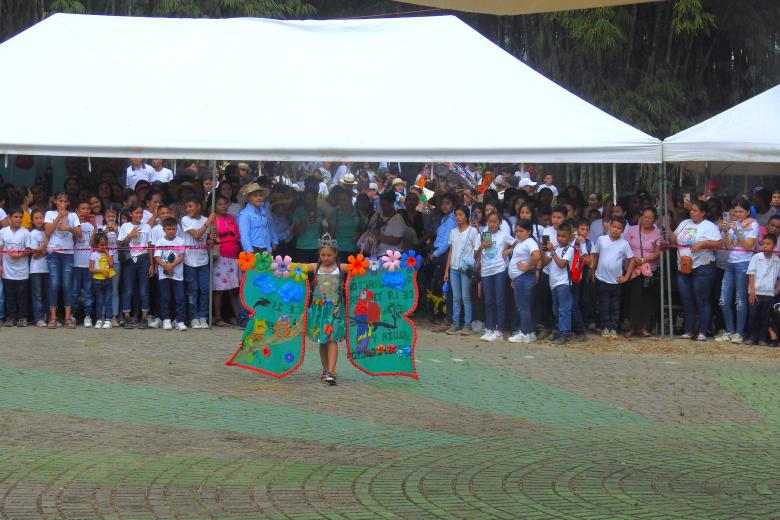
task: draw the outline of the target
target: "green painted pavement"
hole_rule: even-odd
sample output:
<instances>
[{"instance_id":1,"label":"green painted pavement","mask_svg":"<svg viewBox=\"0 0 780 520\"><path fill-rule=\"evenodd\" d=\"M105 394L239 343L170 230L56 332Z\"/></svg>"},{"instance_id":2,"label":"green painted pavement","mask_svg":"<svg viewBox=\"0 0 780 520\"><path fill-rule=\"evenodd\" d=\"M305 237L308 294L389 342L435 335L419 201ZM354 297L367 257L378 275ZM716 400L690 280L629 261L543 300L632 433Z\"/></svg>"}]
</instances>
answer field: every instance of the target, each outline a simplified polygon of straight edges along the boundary
<instances>
[{"instance_id":1,"label":"green painted pavement","mask_svg":"<svg viewBox=\"0 0 780 520\"><path fill-rule=\"evenodd\" d=\"M776 370L768 370L762 367L733 366L723 369L710 369L709 373L724 387L765 418L768 425L775 427L780 426L780 378Z\"/></svg>"},{"instance_id":2,"label":"green painted pavement","mask_svg":"<svg viewBox=\"0 0 780 520\"><path fill-rule=\"evenodd\" d=\"M158 425L170 427L228 431L266 437L292 438L327 443L412 450L425 449L442 445L464 443L473 440L468 437L411 428L404 428L298 409L191 392L177 391L163 388L120 383L74 375L27 369L20 369L0 365L0 410L22 410L39 413L57 414L103 420Z\"/></svg>"}]
</instances>

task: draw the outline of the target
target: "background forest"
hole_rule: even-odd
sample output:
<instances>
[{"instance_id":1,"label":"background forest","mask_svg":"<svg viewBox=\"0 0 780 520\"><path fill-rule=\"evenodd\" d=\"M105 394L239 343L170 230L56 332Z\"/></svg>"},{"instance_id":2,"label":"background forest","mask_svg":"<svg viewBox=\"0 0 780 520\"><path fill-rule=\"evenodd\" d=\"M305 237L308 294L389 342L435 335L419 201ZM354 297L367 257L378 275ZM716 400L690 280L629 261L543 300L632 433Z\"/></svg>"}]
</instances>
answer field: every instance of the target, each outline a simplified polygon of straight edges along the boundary
<instances>
[{"instance_id":1,"label":"background forest","mask_svg":"<svg viewBox=\"0 0 780 520\"><path fill-rule=\"evenodd\" d=\"M455 14L502 47L545 75L583 98L643 131L662 139L780 83L780 0L667 0L655 3L600 9L508 17L450 12L384 0L0 0L0 41L10 37L53 12L68 12L143 16L218 17L253 16L283 18L328 18L407 14ZM466 81L490 82L501 79L473 77L465 70L452 72ZM573 176L566 180L583 181ZM574 175L568 167L565 175Z\"/></svg>"}]
</instances>

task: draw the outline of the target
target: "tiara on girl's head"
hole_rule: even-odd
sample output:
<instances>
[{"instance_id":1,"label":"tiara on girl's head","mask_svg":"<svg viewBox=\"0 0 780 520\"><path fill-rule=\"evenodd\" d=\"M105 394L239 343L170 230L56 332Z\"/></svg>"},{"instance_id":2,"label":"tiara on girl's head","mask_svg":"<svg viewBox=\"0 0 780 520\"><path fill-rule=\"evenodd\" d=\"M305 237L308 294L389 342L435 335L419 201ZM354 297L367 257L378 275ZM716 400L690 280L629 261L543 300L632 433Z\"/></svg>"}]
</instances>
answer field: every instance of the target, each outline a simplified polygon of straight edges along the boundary
<instances>
[{"instance_id":1,"label":"tiara on girl's head","mask_svg":"<svg viewBox=\"0 0 780 520\"><path fill-rule=\"evenodd\" d=\"M320 247L329 247L337 249L337 241L329 233L325 233L321 238L319 242Z\"/></svg>"}]
</instances>

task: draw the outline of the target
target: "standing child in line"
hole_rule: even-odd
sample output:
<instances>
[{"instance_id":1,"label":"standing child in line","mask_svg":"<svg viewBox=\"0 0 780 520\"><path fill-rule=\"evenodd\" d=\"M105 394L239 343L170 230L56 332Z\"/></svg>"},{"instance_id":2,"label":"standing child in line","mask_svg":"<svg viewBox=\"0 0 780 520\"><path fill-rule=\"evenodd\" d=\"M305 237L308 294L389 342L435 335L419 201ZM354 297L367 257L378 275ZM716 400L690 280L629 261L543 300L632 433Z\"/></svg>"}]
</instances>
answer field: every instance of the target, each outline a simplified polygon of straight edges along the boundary
<instances>
[{"instance_id":1,"label":"standing child in line","mask_svg":"<svg viewBox=\"0 0 780 520\"><path fill-rule=\"evenodd\" d=\"M485 332L479 339L491 342L503 340L506 307L505 298L507 282L507 266L503 252L515 242L510 234L500 229L503 220L498 213L494 211L487 216L487 230L482 233L482 240L478 250L477 259L481 275L485 309Z\"/></svg>"},{"instance_id":2,"label":"standing child in line","mask_svg":"<svg viewBox=\"0 0 780 520\"><path fill-rule=\"evenodd\" d=\"M192 197L186 204L187 215L181 219L185 249L184 256L184 274L191 325L193 329L208 329L208 314L210 283L209 271L208 230L217 217L215 213L207 217L202 216L202 201L196 197Z\"/></svg>"},{"instance_id":3,"label":"standing child in line","mask_svg":"<svg viewBox=\"0 0 780 520\"><path fill-rule=\"evenodd\" d=\"M0 270L2 274L5 305L5 327L14 326L27 327L27 318L26 320L29 277L28 250L30 232L21 226L23 217L23 210L19 208L13 208L8 212L9 226L0 229L0 248L2 259Z\"/></svg>"},{"instance_id":4,"label":"standing child in line","mask_svg":"<svg viewBox=\"0 0 780 520\"><path fill-rule=\"evenodd\" d=\"M111 324L113 328L119 326L120 304L120 291L121 269L117 247L119 227L118 218L118 212L113 208L109 208L104 211L103 225L99 227L99 231L103 232L107 239L109 248L108 252L112 257L115 274L111 279L112 290L111 305Z\"/></svg>"},{"instance_id":5,"label":"standing child in line","mask_svg":"<svg viewBox=\"0 0 780 520\"><path fill-rule=\"evenodd\" d=\"M780 258L773 254L777 239L776 235L768 234L761 239L761 251L752 257L747 270L748 280L749 322L747 343L768 346L768 334L770 315L776 297L780 292Z\"/></svg>"},{"instance_id":6,"label":"standing child in line","mask_svg":"<svg viewBox=\"0 0 780 520\"><path fill-rule=\"evenodd\" d=\"M588 321L586 321L586 312L590 312L590 305L587 305L590 291L589 282L589 272L590 254L593 244L588 238L590 227L590 222L586 219L580 219L577 223L577 231L574 243L575 248L579 248L580 258L579 262L581 275L579 282L572 281L572 293L573 297L572 318L572 329L577 341L587 341L586 330Z\"/></svg>"},{"instance_id":7,"label":"standing child in line","mask_svg":"<svg viewBox=\"0 0 780 520\"><path fill-rule=\"evenodd\" d=\"M538 243L532 235L534 227L531 220L522 219L517 222L515 229L517 240L512 249L508 272L514 294L515 307L517 315L517 332L508 339L512 343L529 343L536 340L535 327L532 308L533 297L537 280L536 275L537 271L536 266L540 262L541 256Z\"/></svg>"},{"instance_id":8,"label":"standing child in line","mask_svg":"<svg viewBox=\"0 0 780 520\"><path fill-rule=\"evenodd\" d=\"M543 264L550 264L549 277L549 284L551 289L553 313L557 320L557 337L553 338L552 344L565 344L571 335L572 301L573 301L569 269L574 256L574 247L569 246L572 236L572 228L567 222L558 226L556 240L558 245L554 246L552 241L547 242L546 248L550 255L542 258Z\"/></svg>"},{"instance_id":9,"label":"standing child in line","mask_svg":"<svg viewBox=\"0 0 780 520\"><path fill-rule=\"evenodd\" d=\"M114 270L114 263L112 254L108 250L109 243L107 236L102 231L98 231L95 235L93 243L94 250L91 253L89 259L89 271L92 275L93 279L93 285L95 293L96 305L95 315L96 319L95 326L96 329L108 329L112 328L111 316L112 316L112 278L117 274Z\"/></svg>"},{"instance_id":10,"label":"standing child in line","mask_svg":"<svg viewBox=\"0 0 780 520\"><path fill-rule=\"evenodd\" d=\"M33 210L31 214L33 229L30 233L29 246L31 251L30 270L31 299L33 316L36 326L41 328L46 326L47 311L50 299L50 290L48 276L48 265L46 257L46 238L44 226L44 213L39 210Z\"/></svg>"},{"instance_id":11,"label":"standing child in line","mask_svg":"<svg viewBox=\"0 0 780 520\"><path fill-rule=\"evenodd\" d=\"M336 373L335 369L338 355L338 342L346 339L343 287L344 281L343 273L347 265L338 264L338 244L329 234L325 234L320 240L319 263L308 265L308 271L313 274L312 296L307 316L307 335L319 344L320 355L322 366L321 382L331 385L336 385Z\"/></svg>"},{"instance_id":12,"label":"standing child in line","mask_svg":"<svg viewBox=\"0 0 780 520\"><path fill-rule=\"evenodd\" d=\"M185 302L183 282L184 276L184 240L177 236L178 226L175 218L167 217L162 222L164 236L155 241L154 259L158 272L160 303L160 314L163 319L162 330L172 330L174 321L177 330L182 331L188 330L185 324Z\"/></svg>"},{"instance_id":13,"label":"standing child in line","mask_svg":"<svg viewBox=\"0 0 780 520\"><path fill-rule=\"evenodd\" d=\"M453 295L453 302L452 325L446 333L452 335L456 334L471 335L472 329L471 279L467 271L475 266L475 252L479 246L479 232L469 223L470 211L467 206L458 206L454 212L457 227L450 231L448 242L450 247L444 278L445 282L450 281ZM461 310L463 321L461 326Z\"/></svg>"},{"instance_id":14,"label":"standing child in line","mask_svg":"<svg viewBox=\"0 0 780 520\"><path fill-rule=\"evenodd\" d=\"M88 199L80 199L77 209L77 214L80 222L81 234L75 242L74 246L71 290L72 288L72 312L75 322L79 307L79 297L83 290L84 319L83 323L86 328L92 327L92 315L94 307L94 299L92 279L92 274L89 270L90 249L95 228L92 223L94 218L91 212L91 206Z\"/></svg>"},{"instance_id":15,"label":"standing child in line","mask_svg":"<svg viewBox=\"0 0 780 520\"><path fill-rule=\"evenodd\" d=\"M216 218L211 233L211 238L214 243L218 242L218 254L214 256L212 277L213 293L214 324L220 327L229 326L229 323L222 319L223 294L227 295L233 316L230 321L237 325L238 311L238 294L237 290L240 284L239 271L236 261L240 248L239 231L236 218L228 212L230 201L227 197L219 195L215 204Z\"/></svg>"},{"instance_id":16,"label":"standing child in line","mask_svg":"<svg viewBox=\"0 0 780 520\"><path fill-rule=\"evenodd\" d=\"M599 313L603 328L602 337L608 339L617 339L617 332L620 308L620 285L628 281L635 265L635 260L630 245L625 239L621 238L625 227L625 221L613 218L610 222L607 235L600 236L594 245L592 252L592 266L591 281L595 278L599 297ZM627 263L627 268L623 271L623 263Z\"/></svg>"},{"instance_id":17,"label":"standing child in line","mask_svg":"<svg viewBox=\"0 0 780 520\"><path fill-rule=\"evenodd\" d=\"M549 282L549 275L552 263L548 262L540 262L541 269L535 295L537 323L541 324L542 328L538 339L543 340L552 334L554 325L555 317L552 312L552 299L551 286ZM565 206L558 205L554 207L550 215L550 225L544 229L540 246L542 253L542 257L550 257L550 252L545 241L549 241L554 247L558 247L557 236L558 227L563 224L567 211Z\"/></svg>"},{"instance_id":18,"label":"standing child in line","mask_svg":"<svg viewBox=\"0 0 780 520\"><path fill-rule=\"evenodd\" d=\"M118 238L118 246L129 248L129 256L122 264L123 277L122 288L122 311L125 321L124 328L148 328L147 318L150 310L149 287L149 279L153 274L153 267L150 262L151 254L148 248L149 244L150 229L148 225L142 223L143 209L137 205L132 205L129 210L130 221L120 227ZM133 315L132 303L135 295L140 302L140 319Z\"/></svg>"}]
</instances>

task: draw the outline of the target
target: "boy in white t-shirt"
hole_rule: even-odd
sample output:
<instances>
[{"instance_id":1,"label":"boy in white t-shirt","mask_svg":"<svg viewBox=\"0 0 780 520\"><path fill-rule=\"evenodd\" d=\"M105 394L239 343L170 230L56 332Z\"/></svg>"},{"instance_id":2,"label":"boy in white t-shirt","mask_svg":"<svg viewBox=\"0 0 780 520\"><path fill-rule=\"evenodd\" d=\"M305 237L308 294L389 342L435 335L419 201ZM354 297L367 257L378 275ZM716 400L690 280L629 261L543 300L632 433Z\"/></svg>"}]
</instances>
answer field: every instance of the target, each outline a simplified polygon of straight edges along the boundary
<instances>
[{"instance_id":1,"label":"boy in white t-shirt","mask_svg":"<svg viewBox=\"0 0 780 520\"><path fill-rule=\"evenodd\" d=\"M192 328L197 329L208 328L208 307L210 287L208 240L208 231L216 217L215 213L206 218L201 215L201 200L194 196L186 204L187 215L181 219L185 249L184 258L184 276L187 294L189 311Z\"/></svg>"},{"instance_id":2,"label":"boy in white t-shirt","mask_svg":"<svg viewBox=\"0 0 780 520\"><path fill-rule=\"evenodd\" d=\"M13 208L8 212L9 225L0 230L0 248L2 259L0 270L2 274L5 305L5 327L16 326L25 327L27 323L26 315L27 311L27 306L29 270L28 252L29 238L29 231L21 226L24 211L19 208Z\"/></svg>"},{"instance_id":3,"label":"boy in white t-shirt","mask_svg":"<svg viewBox=\"0 0 780 520\"><path fill-rule=\"evenodd\" d=\"M175 321L177 330L182 331L186 330L185 319L185 300L183 282L184 240L177 236L178 226L175 219L168 217L163 222L164 236L157 239L154 243L155 248L154 259L158 269L158 285L160 300L160 315L163 319L162 329L171 330L173 321Z\"/></svg>"},{"instance_id":4,"label":"boy in white t-shirt","mask_svg":"<svg viewBox=\"0 0 780 520\"><path fill-rule=\"evenodd\" d=\"M773 253L777 240L776 235L768 234L761 239L761 252L752 256L747 269L748 281L748 292L749 312L747 344L756 344L764 346L768 345L768 334L770 315L776 297L780 292L780 259Z\"/></svg>"},{"instance_id":5,"label":"boy in white t-shirt","mask_svg":"<svg viewBox=\"0 0 780 520\"><path fill-rule=\"evenodd\" d=\"M574 256L574 247L569 245L572 238L572 228L567 222L558 226L556 236L557 246L553 245L552 241L546 242L546 249L551 255L542 257L542 265L549 265L549 283L552 294L553 313L557 319L557 337L553 340L553 344L565 344L571 335L571 323L573 299L571 289L571 282L569 268Z\"/></svg>"},{"instance_id":6,"label":"boy in white t-shirt","mask_svg":"<svg viewBox=\"0 0 780 520\"><path fill-rule=\"evenodd\" d=\"M94 300L92 276L89 270L89 261L93 234L95 229L92 223L93 219L91 212L91 207L88 199L81 199L78 204L77 211L82 235L74 242L73 263L71 282L72 312L75 321L79 308L80 296L83 290L84 327L92 327L92 318L94 307Z\"/></svg>"},{"instance_id":7,"label":"boy in white t-shirt","mask_svg":"<svg viewBox=\"0 0 780 520\"><path fill-rule=\"evenodd\" d=\"M593 270L591 277L595 277L599 298L599 313L603 328L601 337L609 339L617 339L617 332L620 308L620 284L624 283L629 280L630 274L634 268L636 260L633 255L630 245L625 239L621 238L625 227L625 221L613 218L610 223L607 235L600 236L594 244L592 251ZM625 271L622 267L627 264Z\"/></svg>"}]
</instances>

